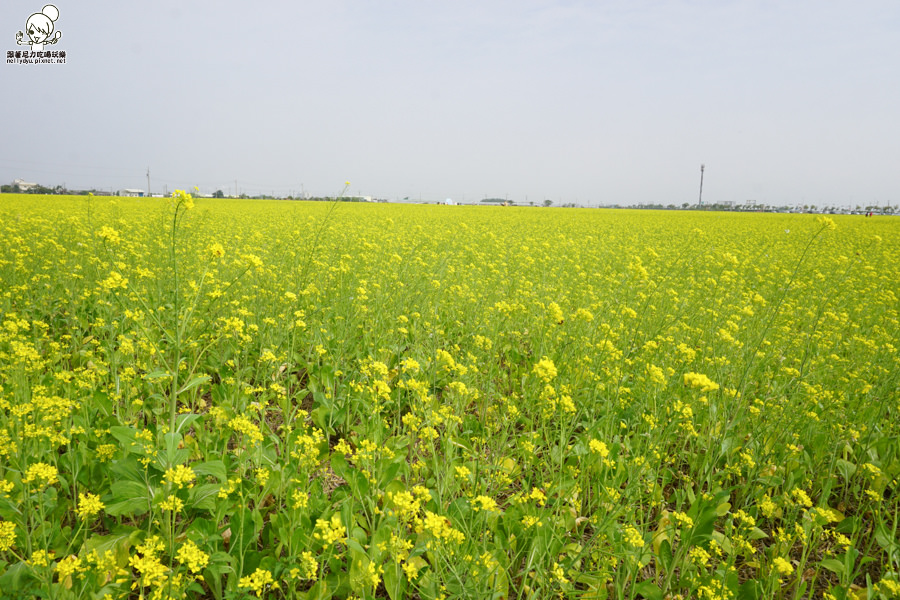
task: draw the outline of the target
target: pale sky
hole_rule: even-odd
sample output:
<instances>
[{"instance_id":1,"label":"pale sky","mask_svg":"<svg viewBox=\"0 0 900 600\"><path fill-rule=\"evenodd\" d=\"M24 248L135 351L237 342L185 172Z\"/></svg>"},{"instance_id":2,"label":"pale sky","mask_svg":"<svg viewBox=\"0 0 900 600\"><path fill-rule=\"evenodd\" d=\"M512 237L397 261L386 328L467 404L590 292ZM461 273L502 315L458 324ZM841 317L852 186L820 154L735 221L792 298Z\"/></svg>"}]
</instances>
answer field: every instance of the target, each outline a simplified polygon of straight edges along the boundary
<instances>
[{"instance_id":1,"label":"pale sky","mask_svg":"<svg viewBox=\"0 0 900 600\"><path fill-rule=\"evenodd\" d=\"M484 197L585 204L696 203L701 163L705 163L704 202L755 200L767 204L857 205L900 202L900 2L894 0L831 1L575 0L345 0L276 2L59 0L56 27L63 37L47 50L66 50L66 65L0 64L1 113L0 184L20 178L50 186L146 189L149 166L152 192L198 186L203 193L241 191L246 193L337 195L349 179L349 193L393 199L476 201ZM0 51L18 50L16 35L47 0L4 0L0 5Z\"/></svg>"}]
</instances>

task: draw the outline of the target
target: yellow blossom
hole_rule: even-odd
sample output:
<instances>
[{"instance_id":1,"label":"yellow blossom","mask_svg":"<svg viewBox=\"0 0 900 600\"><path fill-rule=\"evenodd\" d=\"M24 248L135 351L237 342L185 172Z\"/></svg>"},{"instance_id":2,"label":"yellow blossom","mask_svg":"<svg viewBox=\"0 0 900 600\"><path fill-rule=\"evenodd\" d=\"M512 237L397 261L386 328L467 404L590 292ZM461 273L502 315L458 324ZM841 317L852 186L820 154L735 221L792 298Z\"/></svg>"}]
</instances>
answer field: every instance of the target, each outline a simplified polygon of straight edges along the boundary
<instances>
[{"instance_id":1,"label":"yellow blossom","mask_svg":"<svg viewBox=\"0 0 900 600\"><path fill-rule=\"evenodd\" d=\"M0 552L7 551L15 545L16 539L16 532L15 534L16 527L14 523L0 520Z\"/></svg>"},{"instance_id":2,"label":"yellow blossom","mask_svg":"<svg viewBox=\"0 0 900 600\"><path fill-rule=\"evenodd\" d=\"M473 500L472 507L474 511L497 512L501 512L495 500L488 496L480 495Z\"/></svg>"},{"instance_id":3,"label":"yellow blossom","mask_svg":"<svg viewBox=\"0 0 900 600\"><path fill-rule=\"evenodd\" d=\"M609 456L609 450L607 446L604 442L595 439L591 439L589 443L589 447L592 453L598 454L601 458L605 458Z\"/></svg>"},{"instance_id":4,"label":"yellow blossom","mask_svg":"<svg viewBox=\"0 0 900 600\"><path fill-rule=\"evenodd\" d=\"M56 570L61 581L75 573L81 566L81 558L75 555L70 555L63 559L56 564Z\"/></svg>"},{"instance_id":5,"label":"yellow blossom","mask_svg":"<svg viewBox=\"0 0 900 600\"><path fill-rule=\"evenodd\" d=\"M705 375L692 372L684 373L683 379L686 386L700 389L702 392L706 393L718 390L720 386L711 380Z\"/></svg>"},{"instance_id":6,"label":"yellow blossom","mask_svg":"<svg viewBox=\"0 0 900 600\"><path fill-rule=\"evenodd\" d=\"M625 542L632 547L639 548L643 547L645 544L643 537L635 527L629 525L624 527L623 532Z\"/></svg>"},{"instance_id":7,"label":"yellow blossom","mask_svg":"<svg viewBox=\"0 0 900 600\"><path fill-rule=\"evenodd\" d=\"M789 561L781 557L775 557L773 561L773 565L776 571L780 576L784 576L789 575L795 570Z\"/></svg>"},{"instance_id":8,"label":"yellow blossom","mask_svg":"<svg viewBox=\"0 0 900 600\"><path fill-rule=\"evenodd\" d=\"M546 383L548 383L557 376L557 369L553 361L546 357L544 357L539 362L534 365L533 371L537 377Z\"/></svg>"},{"instance_id":9,"label":"yellow blossom","mask_svg":"<svg viewBox=\"0 0 900 600\"><path fill-rule=\"evenodd\" d=\"M186 486L191 487L195 474L191 467L183 465L177 465L176 467L167 469L164 475L164 481L175 485L179 489Z\"/></svg>"},{"instance_id":10,"label":"yellow blossom","mask_svg":"<svg viewBox=\"0 0 900 600\"><path fill-rule=\"evenodd\" d=\"M257 595L257 597L262 597L263 593L267 587L275 582L270 571L263 569L257 568L251 575L240 578L239 583L239 587L249 589Z\"/></svg>"},{"instance_id":11,"label":"yellow blossom","mask_svg":"<svg viewBox=\"0 0 900 600\"><path fill-rule=\"evenodd\" d=\"M207 566L209 559L209 555L201 550L193 541L188 539L181 546L176 554L176 558L181 564L185 564L192 573L198 573Z\"/></svg>"},{"instance_id":12,"label":"yellow blossom","mask_svg":"<svg viewBox=\"0 0 900 600\"><path fill-rule=\"evenodd\" d=\"M35 483L38 489L42 489L47 485L54 485L58 480L58 472L56 467L42 462L38 462L28 467L25 473L25 477L22 479L23 483L30 484Z\"/></svg>"},{"instance_id":13,"label":"yellow blossom","mask_svg":"<svg viewBox=\"0 0 900 600\"><path fill-rule=\"evenodd\" d=\"M97 495L90 493L86 493L81 496L76 513L81 520L87 520L92 517L97 515L101 510L105 508L104 504Z\"/></svg>"}]
</instances>

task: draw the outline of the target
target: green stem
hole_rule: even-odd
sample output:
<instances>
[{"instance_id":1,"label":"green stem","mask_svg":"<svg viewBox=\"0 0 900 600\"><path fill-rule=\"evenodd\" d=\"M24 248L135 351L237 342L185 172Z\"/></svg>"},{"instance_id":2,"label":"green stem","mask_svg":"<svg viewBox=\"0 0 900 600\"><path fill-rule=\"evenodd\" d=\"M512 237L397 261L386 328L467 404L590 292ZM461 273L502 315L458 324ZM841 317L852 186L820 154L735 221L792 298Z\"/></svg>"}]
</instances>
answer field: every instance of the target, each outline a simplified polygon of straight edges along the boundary
<instances>
[{"instance_id":1,"label":"green stem","mask_svg":"<svg viewBox=\"0 0 900 600\"><path fill-rule=\"evenodd\" d=\"M173 309L174 313L175 357L172 368L172 380L170 393L169 430L171 432L175 431L177 408L178 382L179 369L181 361L181 333L179 323L179 296L178 275L176 251L176 241L177 223L178 215L181 203L176 206L173 217L172 228L171 258L173 270L174 284L174 294Z\"/></svg>"}]
</instances>

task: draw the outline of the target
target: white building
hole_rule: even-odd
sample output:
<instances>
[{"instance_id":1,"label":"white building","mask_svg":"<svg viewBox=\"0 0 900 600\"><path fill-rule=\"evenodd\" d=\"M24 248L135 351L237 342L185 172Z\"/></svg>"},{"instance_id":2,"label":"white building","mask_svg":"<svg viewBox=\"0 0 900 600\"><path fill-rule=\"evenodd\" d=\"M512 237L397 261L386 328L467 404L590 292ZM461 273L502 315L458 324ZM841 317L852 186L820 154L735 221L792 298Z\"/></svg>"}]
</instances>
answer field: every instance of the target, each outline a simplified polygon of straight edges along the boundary
<instances>
[{"instance_id":1,"label":"white building","mask_svg":"<svg viewBox=\"0 0 900 600\"><path fill-rule=\"evenodd\" d=\"M123 190L118 190L117 195L121 197L145 197L145 192L141 189L121 189Z\"/></svg>"},{"instance_id":2,"label":"white building","mask_svg":"<svg viewBox=\"0 0 900 600\"><path fill-rule=\"evenodd\" d=\"M27 182L21 179L16 179L13 181L13 185L18 187L20 191L24 192L38 186L38 184L31 182Z\"/></svg>"}]
</instances>

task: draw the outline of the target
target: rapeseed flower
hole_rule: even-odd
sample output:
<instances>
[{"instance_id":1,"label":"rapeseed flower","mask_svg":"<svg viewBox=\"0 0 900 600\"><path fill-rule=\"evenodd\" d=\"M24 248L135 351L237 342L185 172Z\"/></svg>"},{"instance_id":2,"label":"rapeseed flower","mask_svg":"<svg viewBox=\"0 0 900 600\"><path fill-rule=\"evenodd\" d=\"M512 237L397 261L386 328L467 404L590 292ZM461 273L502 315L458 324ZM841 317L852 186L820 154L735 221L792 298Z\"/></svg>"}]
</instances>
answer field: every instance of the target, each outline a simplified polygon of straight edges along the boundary
<instances>
[{"instance_id":1,"label":"rapeseed flower","mask_svg":"<svg viewBox=\"0 0 900 600\"><path fill-rule=\"evenodd\" d=\"M543 525L542 521L537 516L527 515L523 516L520 522L527 529L535 526L540 527Z\"/></svg>"},{"instance_id":2,"label":"rapeseed flower","mask_svg":"<svg viewBox=\"0 0 900 600\"><path fill-rule=\"evenodd\" d=\"M705 375L692 372L684 373L683 379L685 385L693 388L697 388L704 393L708 393L719 389L719 385L711 380Z\"/></svg>"},{"instance_id":3,"label":"rapeseed flower","mask_svg":"<svg viewBox=\"0 0 900 600\"><path fill-rule=\"evenodd\" d=\"M270 571L258 568L250 575L241 577L239 581L239 588L246 589L250 589L256 596L261 598L263 594L268 587L277 585L274 580Z\"/></svg>"},{"instance_id":4,"label":"rapeseed flower","mask_svg":"<svg viewBox=\"0 0 900 600\"><path fill-rule=\"evenodd\" d=\"M773 560L773 565L777 573L781 576L787 576L794 572L794 568L789 561L781 557L775 557Z\"/></svg>"},{"instance_id":5,"label":"rapeseed flower","mask_svg":"<svg viewBox=\"0 0 900 600\"><path fill-rule=\"evenodd\" d=\"M34 484L40 490L49 485L52 485L58 482L58 471L56 467L42 462L38 462L28 467L22 480L26 484Z\"/></svg>"},{"instance_id":6,"label":"rapeseed flower","mask_svg":"<svg viewBox=\"0 0 900 600\"><path fill-rule=\"evenodd\" d=\"M667 382L667 379L664 372L660 367L650 364L646 365L646 371L648 379L653 383L658 385L665 386Z\"/></svg>"},{"instance_id":7,"label":"rapeseed flower","mask_svg":"<svg viewBox=\"0 0 900 600\"><path fill-rule=\"evenodd\" d=\"M623 535L625 543L635 548L642 548L645 544L643 537L639 531L634 527L629 525L624 527L623 531Z\"/></svg>"},{"instance_id":8,"label":"rapeseed flower","mask_svg":"<svg viewBox=\"0 0 900 600\"><path fill-rule=\"evenodd\" d=\"M435 539L446 541L456 545L461 545L466 538L463 533L453 528L449 519L429 511L425 511L425 517L422 522L422 528L431 534Z\"/></svg>"},{"instance_id":9,"label":"rapeseed flower","mask_svg":"<svg viewBox=\"0 0 900 600\"><path fill-rule=\"evenodd\" d=\"M317 539L326 548L330 548L337 544L346 540L347 536L346 528L342 524L340 520L340 515L335 514L330 520L321 519L317 519L315 525L315 529L313 533L313 538Z\"/></svg>"},{"instance_id":10,"label":"rapeseed flower","mask_svg":"<svg viewBox=\"0 0 900 600\"><path fill-rule=\"evenodd\" d=\"M74 574L82 567L82 560L76 555L70 555L56 563L56 567L55 567L59 577L59 580L62 581Z\"/></svg>"},{"instance_id":11,"label":"rapeseed flower","mask_svg":"<svg viewBox=\"0 0 900 600\"><path fill-rule=\"evenodd\" d=\"M175 190L172 194L172 198L177 210L178 208L182 207L186 210L190 210L194 208L194 201L191 195L183 190Z\"/></svg>"},{"instance_id":12,"label":"rapeseed flower","mask_svg":"<svg viewBox=\"0 0 900 600\"><path fill-rule=\"evenodd\" d=\"M167 469L163 478L166 482L174 485L180 489L184 487L192 487L192 482L196 476L191 467L183 465L177 465L176 467Z\"/></svg>"},{"instance_id":13,"label":"rapeseed flower","mask_svg":"<svg viewBox=\"0 0 900 600\"><path fill-rule=\"evenodd\" d=\"M180 547L176 555L176 559L182 564L186 565L192 573L199 573L207 566L209 559L209 555L201 550L193 541L188 539Z\"/></svg>"},{"instance_id":14,"label":"rapeseed flower","mask_svg":"<svg viewBox=\"0 0 900 600\"><path fill-rule=\"evenodd\" d=\"M900 598L900 583L896 579L888 578L883 578L875 586L876 589L887 598Z\"/></svg>"},{"instance_id":15,"label":"rapeseed flower","mask_svg":"<svg viewBox=\"0 0 900 600\"><path fill-rule=\"evenodd\" d=\"M488 496L480 495L473 500L472 505L473 510L478 511L493 512L497 513L501 512L495 500Z\"/></svg>"},{"instance_id":16,"label":"rapeseed flower","mask_svg":"<svg viewBox=\"0 0 900 600\"><path fill-rule=\"evenodd\" d=\"M120 235L118 231L108 226L102 226L98 232L98 236L106 243L112 245L118 245L121 241Z\"/></svg>"},{"instance_id":17,"label":"rapeseed flower","mask_svg":"<svg viewBox=\"0 0 900 600\"><path fill-rule=\"evenodd\" d=\"M45 567L49 565L52 560L52 553L49 553L45 550L35 550L28 562L31 566L38 567Z\"/></svg>"},{"instance_id":18,"label":"rapeseed flower","mask_svg":"<svg viewBox=\"0 0 900 600\"><path fill-rule=\"evenodd\" d=\"M598 455L602 458L606 458L609 456L610 452L606 444L602 441L594 439L591 439L589 443L589 448L591 452Z\"/></svg>"},{"instance_id":19,"label":"rapeseed flower","mask_svg":"<svg viewBox=\"0 0 900 600\"><path fill-rule=\"evenodd\" d=\"M308 551L303 551L299 557L300 565L291 569L289 573L291 578L294 579L300 578L308 580L316 580L318 577L318 564L312 553Z\"/></svg>"},{"instance_id":20,"label":"rapeseed flower","mask_svg":"<svg viewBox=\"0 0 900 600\"><path fill-rule=\"evenodd\" d=\"M557 369L553 361L546 357L544 357L539 362L534 365L533 371L537 377L545 383L548 383L556 377L558 373Z\"/></svg>"},{"instance_id":21,"label":"rapeseed flower","mask_svg":"<svg viewBox=\"0 0 900 600\"><path fill-rule=\"evenodd\" d=\"M694 524L693 519L685 513L676 511L672 513L673 518L680 524L680 526L688 529L692 528Z\"/></svg>"},{"instance_id":22,"label":"rapeseed flower","mask_svg":"<svg viewBox=\"0 0 900 600\"><path fill-rule=\"evenodd\" d=\"M176 513L181 511L184 506L184 501L180 499L174 494L170 494L165 500L161 501L159 505L162 510L174 512Z\"/></svg>"},{"instance_id":23,"label":"rapeseed flower","mask_svg":"<svg viewBox=\"0 0 900 600\"><path fill-rule=\"evenodd\" d=\"M86 521L100 513L105 507L99 496L91 493L84 493L81 497L76 513L79 518Z\"/></svg>"},{"instance_id":24,"label":"rapeseed flower","mask_svg":"<svg viewBox=\"0 0 900 600\"><path fill-rule=\"evenodd\" d=\"M812 507L812 501L804 490L799 488L796 488L791 491L791 495L794 499L797 504L803 507L808 508Z\"/></svg>"},{"instance_id":25,"label":"rapeseed flower","mask_svg":"<svg viewBox=\"0 0 900 600\"><path fill-rule=\"evenodd\" d=\"M256 444L260 442L264 439L259 427L248 418L242 415L238 415L229 421L228 425L236 432L244 434L249 440L251 444Z\"/></svg>"},{"instance_id":26,"label":"rapeseed flower","mask_svg":"<svg viewBox=\"0 0 900 600\"><path fill-rule=\"evenodd\" d=\"M689 552L689 556L692 562L699 567L708 567L711 556L706 550L698 546L694 546Z\"/></svg>"},{"instance_id":27,"label":"rapeseed flower","mask_svg":"<svg viewBox=\"0 0 900 600\"><path fill-rule=\"evenodd\" d=\"M14 523L0 520L0 552L6 551L10 549L15 545L16 539L16 527Z\"/></svg>"}]
</instances>

